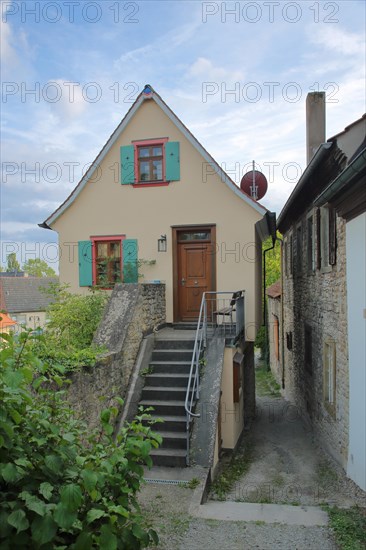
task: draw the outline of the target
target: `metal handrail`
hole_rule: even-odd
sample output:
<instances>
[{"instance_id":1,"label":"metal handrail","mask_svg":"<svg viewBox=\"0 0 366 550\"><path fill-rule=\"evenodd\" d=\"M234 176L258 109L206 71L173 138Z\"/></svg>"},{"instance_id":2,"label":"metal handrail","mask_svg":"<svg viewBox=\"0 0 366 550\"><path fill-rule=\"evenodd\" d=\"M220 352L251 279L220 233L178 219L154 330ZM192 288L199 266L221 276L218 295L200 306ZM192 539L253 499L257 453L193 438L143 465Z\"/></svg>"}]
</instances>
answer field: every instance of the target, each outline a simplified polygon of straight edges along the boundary
<instances>
[{"instance_id":1,"label":"metal handrail","mask_svg":"<svg viewBox=\"0 0 366 550\"><path fill-rule=\"evenodd\" d=\"M186 423L186 436L187 440L186 447L187 452L186 461L187 466L189 465L190 441L190 423L192 417L200 417L200 414L192 411L195 401L195 395L197 400L199 399L199 364L202 347L202 342L206 347L207 337L207 306L205 296L206 293L203 293L201 303L195 338L190 370L185 399ZM192 377L194 377L193 382L193 386L191 389Z\"/></svg>"},{"instance_id":2,"label":"metal handrail","mask_svg":"<svg viewBox=\"0 0 366 550\"><path fill-rule=\"evenodd\" d=\"M186 422L186 448L187 452L186 461L187 467L189 464L190 442L190 423L193 417L200 417L200 413L193 413L193 408L197 399L199 399L200 381L200 362L202 350L207 347L207 304L206 295L227 294L233 296L236 291L224 291L220 292L216 291L208 291L203 293L200 308L191 363L190 371L188 380L185 400ZM242 291L244 297L245 291ZM192 384L192 378L193 380L193 387Z\"/></svg>"}]
</instances>

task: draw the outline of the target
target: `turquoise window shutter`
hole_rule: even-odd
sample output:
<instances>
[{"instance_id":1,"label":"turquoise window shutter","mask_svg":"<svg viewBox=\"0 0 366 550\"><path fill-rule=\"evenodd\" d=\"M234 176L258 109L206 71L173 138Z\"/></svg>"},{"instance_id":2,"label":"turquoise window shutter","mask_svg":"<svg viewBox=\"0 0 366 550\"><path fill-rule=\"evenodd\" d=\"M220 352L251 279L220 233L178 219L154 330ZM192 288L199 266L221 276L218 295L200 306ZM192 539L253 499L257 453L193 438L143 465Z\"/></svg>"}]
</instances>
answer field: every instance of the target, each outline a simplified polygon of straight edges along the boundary
<instances>
[{"instance_id":1,"label":"turquoise window shutter","mask_svg":"<svg viewBox=\"0 0 366 550\"><path fill-rule=\"evenodd\" d=\"M180 146L179 142L166 142L165 146L166 168L166 181L175 181L180 180Z\"/></svg>"},{"instance_id":2,"label":"turquoise window shutter","mask_svg":"<svg viewBox=\"0 0 366 550\"><path fill-rule=\"evenodd\" d=\"M82 287L88 286L92 286L93 282L92 277L92 245L91 241L78 241L78 250L79 272L79 286Z\"/></svg>"},{"instance_id":3,"label":"turquoise window shutter","mask_svg":"<svg viewBox=\"0 0 366 550\"><path fill-rule=\"evenodd\" d=\"M136 239L125 239L122 244L123 250L123 283L138 283L138 243Z\"/></svg>"},{"instance_id":4,"label":"turquoise window shutter","mask_svg":"<svg viewBox=\"0 0 366 550\"><path fill-rule=\"evenodd\" d=\"M129 145L127 146L123 146L120 148L121 162L121 184L131 184L135 183L135 175L134 152L134 145Z\"/></svg>"}]
</instances>

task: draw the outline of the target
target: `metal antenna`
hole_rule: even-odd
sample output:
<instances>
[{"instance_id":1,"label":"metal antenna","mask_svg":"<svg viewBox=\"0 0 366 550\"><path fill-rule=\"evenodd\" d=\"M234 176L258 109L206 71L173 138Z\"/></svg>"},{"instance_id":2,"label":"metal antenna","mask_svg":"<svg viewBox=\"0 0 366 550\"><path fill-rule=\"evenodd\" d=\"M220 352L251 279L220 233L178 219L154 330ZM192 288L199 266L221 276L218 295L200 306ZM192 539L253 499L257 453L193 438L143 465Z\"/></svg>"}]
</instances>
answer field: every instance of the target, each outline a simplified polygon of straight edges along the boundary
<instances>
[{"instance_id":1,"label":"metal antenna","mask_svg":"<svg viewBox=\"0 0 366 550\"><path fill-rule=\"evenodd\" d=\"M255 162L253 159L252 164L253 168L252 169L252 184L250 187L251 194L253 199L256 200L258 199L258 187L255 183Z\"/></svg>"}]
</instances>

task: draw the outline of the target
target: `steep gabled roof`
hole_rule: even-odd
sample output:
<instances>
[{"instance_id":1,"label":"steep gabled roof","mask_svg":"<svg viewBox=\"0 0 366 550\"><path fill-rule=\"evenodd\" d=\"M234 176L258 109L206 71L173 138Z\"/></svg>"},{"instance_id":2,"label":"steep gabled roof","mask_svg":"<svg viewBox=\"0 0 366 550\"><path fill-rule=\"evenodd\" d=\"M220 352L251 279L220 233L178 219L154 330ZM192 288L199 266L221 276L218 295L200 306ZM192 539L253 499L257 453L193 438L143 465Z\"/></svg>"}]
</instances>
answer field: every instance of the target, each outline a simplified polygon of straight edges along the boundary
<instances>
[{"instance_id":1,"label":"steep gabled roof","mask_svg":"<svg viewBox=\"0 0 366 550\"><path fill-rule=\"evenodd\" d=\"M0 286L1 308L9 313L19 313L37 311L44 311L52 301L52 297L48 294L40 290L49 288L50 284L58 282L58 278L44 277L2 277L0 280Z\"/></svg>"},{"instance_id":2,"label":"steep gabled roof","mask_svg":"<svg viewBox=\"0 0 366 550\"><path fill-rule=\"evenodd\" d=\"M69 196L42 224L39 224L40 227L51 229L50 225L54 223L73 202L85 186L105 157L108 152L118 139L144 101L154 101L168 117L179 130L213 169L224 183L239 197L256 210L259 214L264 215L268 210L241 190L199 142L185 125L154 90L150 85L146 85L144 89L139 95L136 100L114 132L113 132L100 152L91 165L89 169Z\"/></svg>"}]
</instances>

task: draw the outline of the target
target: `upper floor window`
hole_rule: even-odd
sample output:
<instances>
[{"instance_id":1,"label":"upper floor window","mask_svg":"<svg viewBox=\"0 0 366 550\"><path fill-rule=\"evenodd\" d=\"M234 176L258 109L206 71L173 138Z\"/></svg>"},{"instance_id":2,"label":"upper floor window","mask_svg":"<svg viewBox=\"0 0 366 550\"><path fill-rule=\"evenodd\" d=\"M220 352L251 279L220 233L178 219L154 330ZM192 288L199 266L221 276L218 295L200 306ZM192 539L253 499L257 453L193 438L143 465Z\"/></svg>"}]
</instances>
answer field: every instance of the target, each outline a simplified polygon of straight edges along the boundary
<instances>
[{"instance_id":1,"label":"upper floor window","mask_svg":"<svg viewBox=\"0 0 366 550\"><path fill-rule=\"evenodd\" d=\"M327 271L336 263L336 216L334 208L322 207L317 210L317 268Z\"/></svg>"},{"instance_id":2,"label":"upper floor window","mask_svg":"<svg viewBox=\"0 0 366 550\"><path fill-rule=\"evenodd\" d=\"M163 144L155 146L141 146L137 147L138 169L138 177L140 182L149 181L147 182L163 181Z\"/></svg>"},{"instance_id":3,"label":"upper floor window","mask_svg":"<svg viewBox=\"0 0 366 550\"><path fill-rule=\"evenodd\" d=\"M306 236L307 246L306 250L307 258L307 268L308 272L314 272L314 237L313 232L314 234L313 223L313 215L307 216L306 225Z\"/></svg>"},{"instance_id":4,"label":"upper floor window","mask_svg":"<svg viewBox=\"0 0 366 550\"><path fill-rule=\"evenodd\" d=\"M159 138L155 139L150 139L133 141L131 145L126 145L121 147L121 184L136 184L139 188L144 186L140 184L149 185L166 185L171 181L176 181L180 180L180 146L179 142L168 141L168 138Z\"/></svg>"},{"instance_id":5,"label":"upper floor window","mask_svg":"<svg viewBox=\"0 0 366 550\"><path fill-rule=\"evenodd\" d=\"M302 227L300 223L296 228L296 272L297 274L301 274L302 270L302 255L303 251L302 240Z\"/></svg>"},{"instance_id":6,"label":"upper floor window","mask_svg":"<svg viewBox=\"0 0 366 550\"><path fill-rule=\"evenodd\" d=\"M284 270L286 277L291 277L293 273L293 240L292 231L288 236L284 238Z\"/></svg>"},{"instance_id":7,"label":"upper floor window","mask_svg":"<svg viewBox=\"0 0 366 550\"><path fill-rule=\"evenodd\" d=\"M312 330L311 326L305 323L304 330L304 362L306 370L311 376L313 371L313 347L312 334Z\"/></svg>"}]
</instances>

